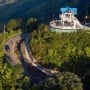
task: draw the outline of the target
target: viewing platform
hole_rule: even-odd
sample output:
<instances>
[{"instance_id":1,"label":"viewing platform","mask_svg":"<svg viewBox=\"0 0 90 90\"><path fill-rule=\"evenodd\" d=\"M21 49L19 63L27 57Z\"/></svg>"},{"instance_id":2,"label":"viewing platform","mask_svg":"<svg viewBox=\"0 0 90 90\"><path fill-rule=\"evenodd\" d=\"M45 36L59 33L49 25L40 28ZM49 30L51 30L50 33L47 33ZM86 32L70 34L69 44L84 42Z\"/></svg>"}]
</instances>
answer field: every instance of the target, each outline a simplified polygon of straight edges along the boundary
<instances>
[{"instance_id":1,"label":"viewing platform","mask_svg":"<svg viewBox=\"0 0 90 90\"><path fill-rule=\"evenodd\" d=\"M60 8L61 14L59 14L59 19L50 21L50 25L48 26L50 26L50 30L52 31L61 32L75 32L79 31L83 29L87 29L85 30L89 29L90 29L90 28L81 24L79 20L78 20L76 16L77 14L77 8L63 7L65 8L61 8L61 10Z\"/></svg>"}]
</instances>

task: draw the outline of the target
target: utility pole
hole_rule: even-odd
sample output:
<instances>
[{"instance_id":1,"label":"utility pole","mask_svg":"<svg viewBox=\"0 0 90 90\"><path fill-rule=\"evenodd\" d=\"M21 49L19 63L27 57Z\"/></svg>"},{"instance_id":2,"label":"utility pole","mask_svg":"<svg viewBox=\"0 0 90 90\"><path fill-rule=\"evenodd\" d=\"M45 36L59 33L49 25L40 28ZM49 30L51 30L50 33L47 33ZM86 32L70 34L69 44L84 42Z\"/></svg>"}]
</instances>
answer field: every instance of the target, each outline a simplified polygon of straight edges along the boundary
<instances>
[{"instance_id":1,"label":"utility pole","mask_svg":"<svg viewBox=\"0 0 90 90\"><path fill-rule=\"evenodd\" d=\"M4 38L4 43L5 41L5 30L6 28L4 24L3 28Z\"/></svg>"},{"instance_id":2,"label":"utility pole","mask_svg":"<svg viewBox=\"0 0 90 90\"><path fill-rule=\"evenodd\" d=\"M88 15L88 11L86 11L85 21L85 25L87 23Z\"/></svg>"},{"instance_id":3,"label":"utility pole","mask_svg":"<svg viewBox=\"0 0 90 90\"><path fill-rule=\"evenodd\" d=\"M2 32L3 30L2 35L3 35L2 42L2 46L1 44L2 50L2 55L4 55L5 49L5 30L6 28L4 24L3 27Z\"/></svg>"},{"instance_id":4,"label":"utility pole","mask_svg":"<svg viewBox=\"0 0 90 90\"><path fill-rule=\"evenodd\" d=\"M88 16L85 16L85 23L86 25L87 21Z\"/></svg>"},{"instance_id":5,"label":"utility pole","mask_svg":"<svg viewBox=\"0 0 90 90\"><path fill-rule=\"evenodd\" d=\"M3 36L4 34L3 39L3 45L2 43L3 47L3 51L5 51L5 32L6 26L4 24L3 29Z\"/></svg>"}]
</instances>

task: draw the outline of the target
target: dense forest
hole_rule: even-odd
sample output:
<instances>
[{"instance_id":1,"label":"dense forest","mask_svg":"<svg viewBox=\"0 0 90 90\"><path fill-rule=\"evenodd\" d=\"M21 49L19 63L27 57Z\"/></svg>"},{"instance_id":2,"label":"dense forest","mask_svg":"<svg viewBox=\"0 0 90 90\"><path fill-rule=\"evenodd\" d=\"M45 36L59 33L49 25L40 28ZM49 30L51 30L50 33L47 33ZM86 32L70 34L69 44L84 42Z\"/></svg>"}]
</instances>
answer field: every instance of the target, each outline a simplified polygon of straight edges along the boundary
<instances>
[{"instance_id":1,"label":"dense forest","mask_svg":"<svg viewBox=\"0 0 90 90\"><path fill-rule=\"evenodd\" d=\"M48 68L60 71L61 72L72 72L76 74L81 78L85 88L87 87L87 89L85 90L89 90L89 86L88 85L90 84L89 80L90 81L90 50L90 33L87 31L80 31L76 33L60 33L52 32L50 31L48 26L43 24L39 26L38 30L33 31L32 34L32 38L30 42L31 46L32 53L34 57L41 64Z\"/></svg>"},{"instance_id":2,"label":"dense forest","mask_svg":"<svg viewBox=\"0 0 90 90\"><path fill-rule=\"evenodd\" d=\"M66 5L73 7L77 7L78 9L78 15L79 19L84 19L85 15L90 15L90 0L39 0L9 0L1 0L0 3L0 90L90 90L90 32L86 31L74 33L61 33L51 32L48 25L46 24L41 24L42 22L47 23L53 18L52 15L55 14L55 17L58 18L58 14L60 13L60 7L62 7ZM9 64L8 60L5 54L5 43L11 38L18 34L20 35L27 33L31 33L30 47L32 47L30 49L34 58L38 61L38 63L49 69L57 70L61 73L57 74L56 74L51 77L49 77L43 81L37 84L38 83L31 83L31 79L26 73L24 69L23 64L17 65L13 67ZM28 18L30 17L36 17L34 18ZM14 52L18 54L20 52ZM6 25L3 27L4 23Z\"/></svg>"},{"instance_id":3,"label":"dense forest","mask_svg":"<svg viewBox=\"0 0 90 90\"><path fill-rule=\"evenodd\" d=\"M0 39L0 44L1 42L0 49L0 89L3 90L45 90L51 90L49 89L56 90L89 90L90 82L90 41L89 43L90 37L90 33L87 31L83 32L71 33L61 33L51 32L48 26L49 25L38 23L37 19L33 18L29 18L29 19L24 21L21 19L11 19L6 25L5 32L3 32L3 28L1 28ZM42 65L50 69L57 70L61 72L58 74L56 74L51 77L49 77L43 81L37 84L32 84L30 79L31 78L26 75L22 64L21 65L17 65L13 67L9 64L6 57L4 53L5 48L4 46L7 41L15 35L18 34L22 34L25 33L31 33L32 37L30 41L31 49L33 57Z\"/></svg>"},{"instance_id":4,"label":"dense forest","mask_svg":"<svg viewBox=\"0 0 90 90\"><path fill-rule=\"evenodd\" d=\"M24 68L22 64L21 65L17 65L13 67L9 64L8 60L5 54L5 43L11 38L18 34L22 34L23 30L22 22L19 21L21 20L17 20L13 19L9 21L4 27L3 29L3 26L0 30L0 90L27 90L25 89L30 90L34 90L33 88L35 88L36 86L34 87L34 85L31 85L30 81L30 77L28 77L25 73Z\"/></svg>"}]
</instances>

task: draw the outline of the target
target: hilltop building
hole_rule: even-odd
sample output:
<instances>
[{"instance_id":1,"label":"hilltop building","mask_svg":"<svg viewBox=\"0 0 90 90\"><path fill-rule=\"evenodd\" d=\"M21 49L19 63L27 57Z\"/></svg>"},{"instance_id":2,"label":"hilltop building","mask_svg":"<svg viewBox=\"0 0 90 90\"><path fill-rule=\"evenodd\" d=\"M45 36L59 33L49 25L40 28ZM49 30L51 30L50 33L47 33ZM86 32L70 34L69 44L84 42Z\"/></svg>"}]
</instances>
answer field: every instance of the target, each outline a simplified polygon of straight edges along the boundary
<instances>
[{"instance_id":1,"label":"hilltop building","mask_svg":"<svg viewBox=\"0 0 90 90\"><path fill-rule=\"evenodd\" d=\"M59 14L59 19L58 20L54 20L50 21L50 28L52 31L63 32L76 32L82 29L87 29L89 28L85 26L80 23L76 16L77 14L77 8L63 7L65 8L60 8L61 14Z\"/></svg>"}]
</instances>

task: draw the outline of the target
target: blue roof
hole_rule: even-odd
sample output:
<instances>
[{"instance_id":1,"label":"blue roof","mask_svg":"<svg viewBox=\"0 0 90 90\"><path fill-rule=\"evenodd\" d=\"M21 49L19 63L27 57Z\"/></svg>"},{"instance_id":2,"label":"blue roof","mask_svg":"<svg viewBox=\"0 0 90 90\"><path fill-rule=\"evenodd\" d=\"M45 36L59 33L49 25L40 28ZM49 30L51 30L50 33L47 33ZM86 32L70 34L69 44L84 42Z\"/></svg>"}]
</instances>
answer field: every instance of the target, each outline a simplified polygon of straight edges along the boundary
<instances>
[{"instance_id":1,"label":"blue roof","mask_svg":"<svg viewBox=\"0 0 90 90\"><path fill-rule=\"evenodd\" d=\"M65 13L69 11L74 12L72 13L77 14L77 8L74 8L66 7L64 8L60 8L60 11L63 13Z\"/></svg>"}]
</instances>

